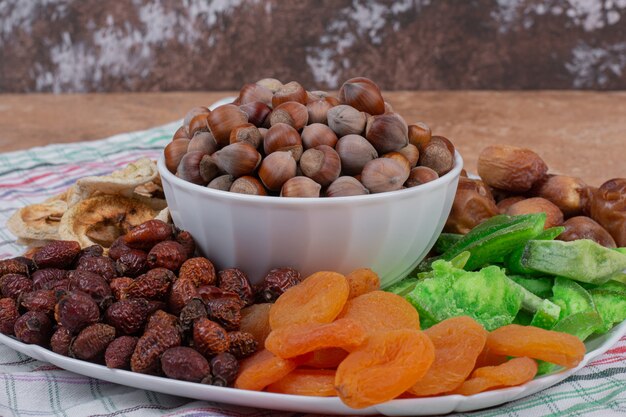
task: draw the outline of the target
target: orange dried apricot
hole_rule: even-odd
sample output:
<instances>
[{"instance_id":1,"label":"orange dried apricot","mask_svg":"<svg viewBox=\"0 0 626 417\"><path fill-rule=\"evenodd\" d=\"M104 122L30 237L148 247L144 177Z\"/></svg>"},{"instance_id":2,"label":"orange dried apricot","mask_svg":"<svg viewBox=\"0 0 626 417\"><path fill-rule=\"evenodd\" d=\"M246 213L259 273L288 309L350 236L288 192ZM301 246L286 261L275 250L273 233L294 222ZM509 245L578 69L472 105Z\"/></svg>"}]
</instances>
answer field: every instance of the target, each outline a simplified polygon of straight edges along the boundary
<instances>
[{"instance_id":1,"label":"orange dried apricot","mask_svg":"<svg viewBox=\"0 0 626 417\"><path fill-rule=\"evenodd\" d=\"M451 393L465 395L473 395L487 390L505 387L521 385L533 379L537 372L538 367L536 361L527 357L514 358L500 365L478 368L472 373L471 377L464 382L456 389Z\"/></svg>"},{"instance_id":2,"label":"orange dried apricot","mask_svg":"<svg viewBox=\"0 0 626 417\"><path fill-rule=\"evenodd\" d=\"M381 289L380 288L380 280L377 274L369 268L359 268L349 273L346 277L349 287L349 294L348 299L352 299L367 293Z\"/></svg>"},{"instance_id":3,"label":"orange dried apricot","mask_svg":"<svg viewBox=\"0 0 626 417\"><path fill-rule=\"evenodd\" d=\"M330 323L338 316L345 304L349 293L349 287L346 279L342 274L328 271L320 271L309 276L299 284L290 288L280 296L270 310L269 317L270 327L274 329L292 324L317 323Z\"/></svg>"},{"instance_id":4,"label":"orange dried apricot","mask_svg":"<svg viewBox=\"0 0 626 417\"><path fill-rule=\"evenodd\" d=\"M334 386L335 374L335 370L315 369L296 369L278 381L268 386L267 391L271 392L296 395L315 396L325 397L338 396Z\"/></svg>"},{"instance_id":5,"label":"orange dried apricot","mask_svg":"<svg viewBox=\"0 0 626 417\"><path fill-rule=\"evenodd\" d=\"M390 400L403 393L425 375L434 360L434 346L426 334L418 330L403 329L384 332L378 332L371 335L363 346L349 354L336 370L335 386L340 397L344 403L353 408L362 408Z\"/></svg>"},{"instance_id":6,"label":"orange dried apricot","mask_svg":"<svg viewBox=\"0 0 626 417\"><path fill-rule=\"evenodd\" d=\"M241 315L240 330L252 334L254 338L260 346L263 346L264 342L271 330L269 323L269 312L272 305L271 303L259 303L246 307L241 310Z\"/></svg>"},{"instance_id":7,"label":"orange dried apricot","mask_svg":"<svg viewBox=\"0 0 626 417\"><path fill-rule=\"evenodd\" d=\"M234 384L236 388L259 391L263 389L267 386L279 380L292 371L297 367L301 360L306 360L301 358L291 359L283 359L276 356L267 350L263 349L251 356L241 361L238 374Z\"/></svg>"},{"instance_id":8,"label":"orange dried apricot","mask_svg":"<svg viewBox=\"0 0 626 417\"><path fill-rule=\"evenodd\" d=\"M370 334L382 331L405 329L409 329L420 330L419 315L417 311L409 302L399 295L383 291L373 291L360 296L348 301L340 315L339 318L348 318L357 321Z\"/></svg>"},{"instance_id":9,"label":"orange dried apricot","mask_svg":"<svg viewBox=\"0 0 626 417\"><path fill-rule=\"evenodd\" d=\"M541 360L569 368L576 367L585 355L585 346L581 340L575 336L569 334L547 330L532 326L524 326L513 324L493 330L488 336L486 346L495 354L519 357L525 356Z\"/></svg>"},{"instance_id":10,"label":"orange dried apricot","mask_svg":"<svg viewBox=\"0 0 626 417\"><path fill-rule=\"evenodd\" d=\"M485 345L483 349L477 359L475 365L474 364L475 369L487 366L494 366L502 364L508 361L508 356L495 354L494 352Z\"/></svg>"},{"instance_id":11,"label":"orange dried apricot","mask_svg":"<svg viewBox=\"0 0 626 417\"><path fill-rule=\"evenodd\" d=\"M314 368L329 369L334 369L347 357L348 353L345 349L339 348L335 348L331 347L317 350L312 353L312 358L301 365Z\"/></svg>"},{"instance_id":12,"label":"orange dried apricot","mask_svg":"<svg viewBox=\"0 0 626 417\"><path fill-rule=\"evenodd\" d=\"M271 332L265 341L265 346L267 350L282 358L292 358L306 353L325 348L338 347L350 350L358 347L366 340L366 333L363 328L355 321L351 319L340 319L331 323L325 324L316 323L296 324L281 327Z\"/></svg>"},{"instance_id":13,"label":"orange dried apricot","mask_svg":"<svg viewBox=\"0 0 626 417\"><path fill-rule=\"evenodd\" d=\"M431 396L452 390L459 386L470 374L474 368L475 361L483 349L488 333L478 322L466 315L445 320L424 331L433 343L435 350L435 360L427 373L408 390L412 394L419 396Z\"/></svg>"}]
</instances>

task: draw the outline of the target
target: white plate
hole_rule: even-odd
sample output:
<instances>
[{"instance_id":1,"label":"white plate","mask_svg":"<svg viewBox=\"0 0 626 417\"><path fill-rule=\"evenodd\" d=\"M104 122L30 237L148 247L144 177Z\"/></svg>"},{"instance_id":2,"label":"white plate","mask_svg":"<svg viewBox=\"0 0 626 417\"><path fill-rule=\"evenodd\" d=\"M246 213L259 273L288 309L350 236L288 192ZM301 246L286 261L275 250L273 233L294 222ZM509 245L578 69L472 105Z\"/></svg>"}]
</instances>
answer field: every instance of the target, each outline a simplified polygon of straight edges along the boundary
<instances>
[{"instance_id":1,"label":"white plate","mask_svg":"<svg viewBox=\"0 0 626 417\"><path fill-rule=\"evenodd\" d=\"M588 352L578 367L562 372L537 378L522 386L486 392L471 396L454 395L415 399L400 399L364 409L355 410L345 405L337 398L308 397L242 390L212 386L135 373L128 371L108 369L107 367L59 355L39 346L25 344L5 335L0 334L0 342L22 353L41 361L45 361L64 369L83 375L132 387L201 400L212 401L244 406L296 412L327 414L353 414L370 415L381 414L391 416L446 414L454 411L461 412L471 411L494 406L525 397L552 386L568 377L605 352L626 334L626 321L606 334L586 342Z\"/></svg>"}]
</instances>

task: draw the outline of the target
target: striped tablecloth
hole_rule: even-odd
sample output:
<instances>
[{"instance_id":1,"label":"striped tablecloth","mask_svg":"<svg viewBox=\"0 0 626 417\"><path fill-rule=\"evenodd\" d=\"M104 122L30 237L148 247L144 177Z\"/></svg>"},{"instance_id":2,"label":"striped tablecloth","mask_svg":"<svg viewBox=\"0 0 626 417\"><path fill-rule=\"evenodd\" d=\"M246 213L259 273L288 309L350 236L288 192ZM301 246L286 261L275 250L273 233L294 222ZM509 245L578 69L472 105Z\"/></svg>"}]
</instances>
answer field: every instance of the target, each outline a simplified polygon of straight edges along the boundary
<instances>
[{"instance_id":1,"label":"striped tablecloth","mask_svg":"<svg viewBox=\"0 0 626 417\"><path fill-rule=\"evenodd\" d=\"M81 416L86 415L109 416L147 416L151 415L184 416L214 415L221 416L303 416L299 414L259 410L198 401L131 388L81 376L32 359L0 344L0 416ZM141 157L156 158L180 123L176 122L146 131L123 134L95 142L54 145L15 152L0 154L0 258L17 255L24 249L14 243L15 238L3 226L13 211L24 205L41 201L62 191L81 176L106 174ZM604 355L572 377L549 389L524 399L487 410L463 415L476 416L595 416L602 417L626 415L626 337Z\"/></svg>"}]
</instances>

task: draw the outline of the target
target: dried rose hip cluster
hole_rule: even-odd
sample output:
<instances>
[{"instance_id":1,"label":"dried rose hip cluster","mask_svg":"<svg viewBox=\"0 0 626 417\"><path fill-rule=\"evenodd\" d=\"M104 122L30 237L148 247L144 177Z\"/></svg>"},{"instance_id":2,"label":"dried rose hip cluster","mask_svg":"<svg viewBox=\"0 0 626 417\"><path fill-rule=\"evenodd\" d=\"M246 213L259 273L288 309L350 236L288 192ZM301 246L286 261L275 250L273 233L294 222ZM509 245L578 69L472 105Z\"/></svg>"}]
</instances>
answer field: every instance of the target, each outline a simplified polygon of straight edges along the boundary
<instances>
[{"instance_id":1,"label":"dried rose hip cluster","mask_svg":"<svg viewBox=\"0 0 626 417\"><path fill-rule=\"evenodd\" d=\"M441 136L432 136L430 128L423 123L408 124L384 99L378 86L368 78L358 77L346 81L341 87L337 98L324 91L307 91L295 80L286 84L274 79L265 79L253 84L244 84L235 102L220 106L211 111L205 107L194 107L186 114L183 124L175 133L172 140L164 149L165 163L168 169L184 180L214 189L246 194L291 197L340 197L393 191L416 186L433 180L453 169L455 148L449 140Z\"/></svg>"},{"instance_id":2,"label":"dried rose hip cluster","mask_svg":"<svg viewBox=\"0 0 626 417\"><path fill-rule=\"evenodd\" d=\"M210 260L195 255L195 243L188 232L178 230L159 220L150 220L136 227L117 239L106 254L102 247L95 245L82 249L76 241L53 241L36 251L31 258L19 257L0 261L0 332L12 336L25 343L42 345L59 354L106 365L115 368L222 386L231 386L237 376L240 360L254 354L265 336L259 326L267 316L268 306L287 289L301 282L300 274L289 267L272 270L261 285L253 288L244 272L234 268L217 271Z\"/></svg>"}]
</instances>

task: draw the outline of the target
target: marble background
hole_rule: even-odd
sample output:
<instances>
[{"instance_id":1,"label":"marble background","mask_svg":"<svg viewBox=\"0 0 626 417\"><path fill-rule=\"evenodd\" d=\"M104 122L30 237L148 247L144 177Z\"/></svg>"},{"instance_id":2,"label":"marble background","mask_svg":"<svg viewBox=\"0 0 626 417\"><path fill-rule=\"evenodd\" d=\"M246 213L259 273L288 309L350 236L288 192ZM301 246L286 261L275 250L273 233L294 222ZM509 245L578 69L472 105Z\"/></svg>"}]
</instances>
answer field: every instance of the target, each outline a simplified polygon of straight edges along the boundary
<instances>
[{"instance_id":1,"label":"marble background","mask_svg":"<svg viewBox=\"0 0 626 417\"><path fill-rule=\"evenodd\" d=\"M299 81L309 88L334 89L350 76L366 75L387 89L626 89L626 0L305 0L301 1L273 0L114 0L0 0L0 92L56 92L206 90L238 89L243 83L265 77Z\"/></svg>"}]
</instances>

